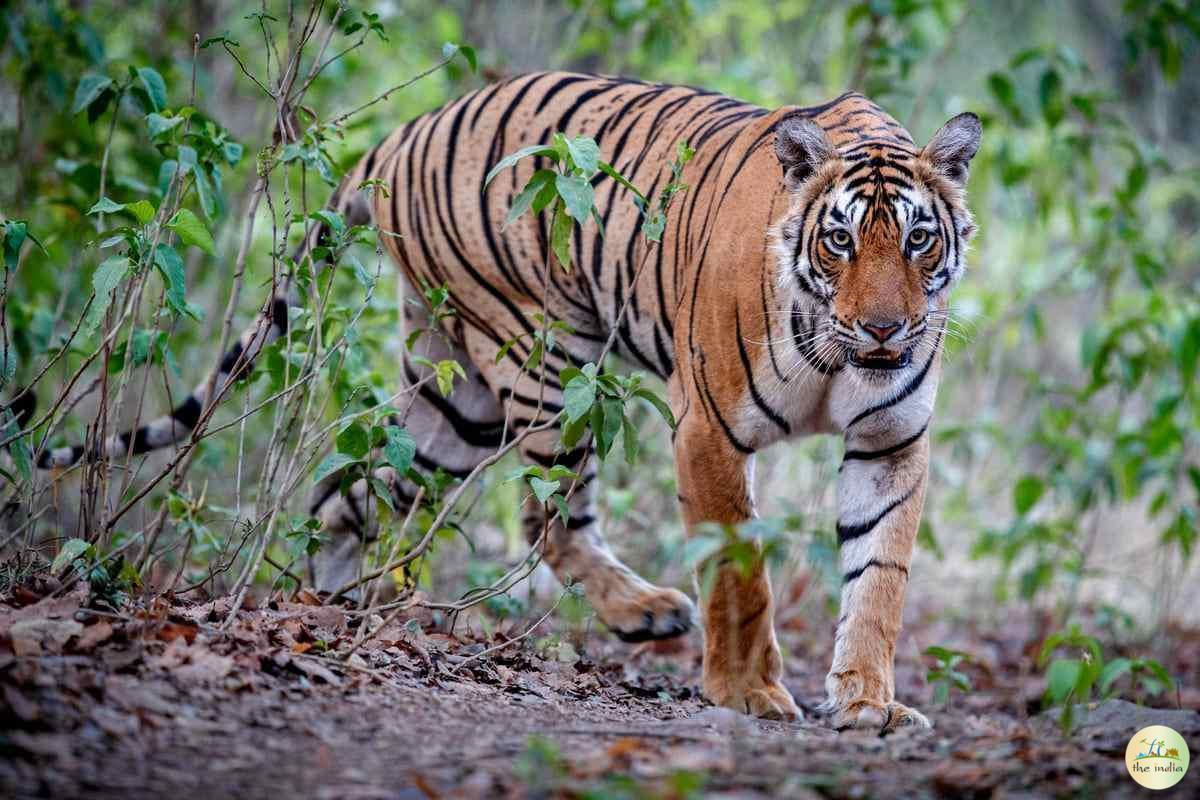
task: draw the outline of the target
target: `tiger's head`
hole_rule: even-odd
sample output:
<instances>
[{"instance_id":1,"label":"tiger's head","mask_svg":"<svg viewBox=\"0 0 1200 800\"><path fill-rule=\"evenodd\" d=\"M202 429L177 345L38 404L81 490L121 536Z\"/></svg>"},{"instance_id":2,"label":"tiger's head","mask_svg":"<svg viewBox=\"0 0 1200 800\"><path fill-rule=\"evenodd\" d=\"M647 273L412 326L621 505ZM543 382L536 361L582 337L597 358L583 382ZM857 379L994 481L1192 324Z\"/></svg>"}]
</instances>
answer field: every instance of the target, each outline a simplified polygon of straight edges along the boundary
<instances>
[{"instance_id":1,"label":"tiger's head","mask_svg":"<svg viewBox=\"0 0 1200 800\"><path fill-rule=\"evenodd\" d=\"M780 119L775 128L775 148L791 198L789 210L775 228L775 249L782 281L794 290L794 333L799 344L824 362L847 363L868 381L890 381L912 364L914 350L939 338L945 325L948 290L964 273L964 250L975 228L964 198L968 167L979 146L982 125L974 114L961 114L948 121L922 150L906 144L908 137L860 140L850 136L834 145L824 127L800 112Z\"/></svg>"}]
</instances>

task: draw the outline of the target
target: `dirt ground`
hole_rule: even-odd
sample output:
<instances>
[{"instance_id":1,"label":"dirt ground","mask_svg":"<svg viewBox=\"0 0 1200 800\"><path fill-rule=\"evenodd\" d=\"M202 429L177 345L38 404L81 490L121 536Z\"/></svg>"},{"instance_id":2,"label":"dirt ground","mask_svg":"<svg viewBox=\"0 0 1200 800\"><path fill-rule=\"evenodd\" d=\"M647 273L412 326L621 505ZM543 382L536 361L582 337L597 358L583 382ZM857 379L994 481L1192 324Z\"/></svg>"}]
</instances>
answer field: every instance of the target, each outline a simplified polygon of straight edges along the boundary
<instances>
[{"instance_id":1,"label":"dirt ground","mask_svg":"<svg viewBox=\"0 0 1200 800\"><path fill-rule=\"evenodd\" d=\"M1028 668L1029 645L998 630L978 639L979 662L968 669L974 689L953 695L946 708L931 705L920 656L900 654L897 693L929 713L935 729L881 736L866 732L834 732L815 714L827 652L793 657L812 644L791 636L788 683L809 717L799 725L758 721L707 704L698 696L699 637L631 648L598 631L554 633L553 619L522 640L483 654L508 640L503 632L475 633L421 615L389 621L319 604L309 595L244 610L223 630L229 599L197 604L163 597L133 601L115 613L86 609L81 592L58 597L24 589L0 608L0 796L18 798L260 797L371 798L502 797L682 798L687 797L1119 797L1149 794L1128 779L1122 757L1131 733L1149 724L1168 724L1200 749L1199 634L1176 636L1170 670L1194 677L1156 710L1113 699L1087 711L1084 724L1070 738L1061 733L1052 714L1036 714L1042 687ZM1200 797L1200 770L1196 769L1164 796ZM527 629L527 620L507 628L514 637ZM372 634L347 658L346 653L368 631Z\"/></svg>"}]
</instances>

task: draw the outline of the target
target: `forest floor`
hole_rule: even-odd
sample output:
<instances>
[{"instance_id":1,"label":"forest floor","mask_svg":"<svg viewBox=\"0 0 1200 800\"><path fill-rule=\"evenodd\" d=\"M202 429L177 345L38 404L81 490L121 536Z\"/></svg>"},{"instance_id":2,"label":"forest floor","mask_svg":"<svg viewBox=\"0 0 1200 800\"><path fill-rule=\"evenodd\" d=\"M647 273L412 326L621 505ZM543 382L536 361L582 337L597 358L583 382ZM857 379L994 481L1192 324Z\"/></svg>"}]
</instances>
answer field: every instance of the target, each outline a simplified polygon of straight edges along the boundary
<instances>
[{"instance_id":1,"label":"forest floor","mask_svg":"<svg viewBox=\"0 0 1200 800\"><path fill-rule=\"evenodd\" d=\"M440 632L428 615L408 620L365 616L372 636L345 659L362 630L362 616L304 594L243 609L224 630L229 598L199 604L163 597L128 602L117 614L87 609L83 592L43 594L34 584L0 606L0 796L18 798L261 797L370 798L502 797L1037 797L1122 797L1143 793L1126 774L1123 757L1130 735L1148 724L1168 724L1200 747L1200 692L1193 681L1154 709L1115 700L1091 708L1075 734L1061 734L1055 713L1036 713L1043 687L1029 669L1032 646L1013 633L1023 622L980 635L960 626L953 640L973 642L978 659L965 669L975 686L943 707L931 705L920 656L898 656L898 696L926 710L936 727L881 736L868 732L834 732L816 713L827 652L806 661L794 653L807 647L783 625L789 685L808 717L798 724L759 721L708 705L698 696L698 636L632 648L598 632L554 634L552 619L527 638L474 658L506 640L503 633ZM1200 664L1200 632L1175 632L1169 667L1175 675L1196 675ZM1200 770L1195 769L1167 796L1200 797ZM516 637L529 622L509 626Z\"/></svg>"}]
</instances>

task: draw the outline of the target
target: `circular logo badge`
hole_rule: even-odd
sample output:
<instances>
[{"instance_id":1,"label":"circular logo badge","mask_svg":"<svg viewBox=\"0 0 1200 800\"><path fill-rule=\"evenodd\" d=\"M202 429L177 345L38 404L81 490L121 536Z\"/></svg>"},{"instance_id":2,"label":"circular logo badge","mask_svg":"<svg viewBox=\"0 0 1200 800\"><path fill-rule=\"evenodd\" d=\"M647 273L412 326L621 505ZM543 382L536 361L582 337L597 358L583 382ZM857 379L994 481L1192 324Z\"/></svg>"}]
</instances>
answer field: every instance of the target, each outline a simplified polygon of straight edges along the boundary
<instances>
[{"instance_id":1,"label":"circular logo badge","mask_svg":"<svg viewBox=\"0 0 1200 800\"><path fill-rule=\"evenodd\" d=\"M1190 761L1190 753L1182 736L1170 727L1154 725L1139 730L1131 739L1126 749L1126 764L1130 775L1141 786L1155 790L1167 789L1179 783L1187 772Z\"/></svg>"}]
</instances>

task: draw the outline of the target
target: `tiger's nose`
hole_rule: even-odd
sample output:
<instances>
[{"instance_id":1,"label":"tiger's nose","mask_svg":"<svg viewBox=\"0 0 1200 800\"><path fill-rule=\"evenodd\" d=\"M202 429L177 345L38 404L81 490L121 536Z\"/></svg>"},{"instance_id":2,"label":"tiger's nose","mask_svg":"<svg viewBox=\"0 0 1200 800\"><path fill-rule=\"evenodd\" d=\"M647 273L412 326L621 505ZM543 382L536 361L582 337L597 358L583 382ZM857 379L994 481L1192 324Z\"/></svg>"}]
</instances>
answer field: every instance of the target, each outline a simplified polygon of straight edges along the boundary
<instances>
[{"instance_id":1,"label":"tiger's nose","mask_svg":"<svg viewBox=\"0 0 1200 800\"><path fill-rule=\"evenodd\" d=\"M885 343L898 331L903 327L903 321L891 321L889 322L860 322L860 327L873 337L881 344Z\"/></svg>"}]
</instances>

